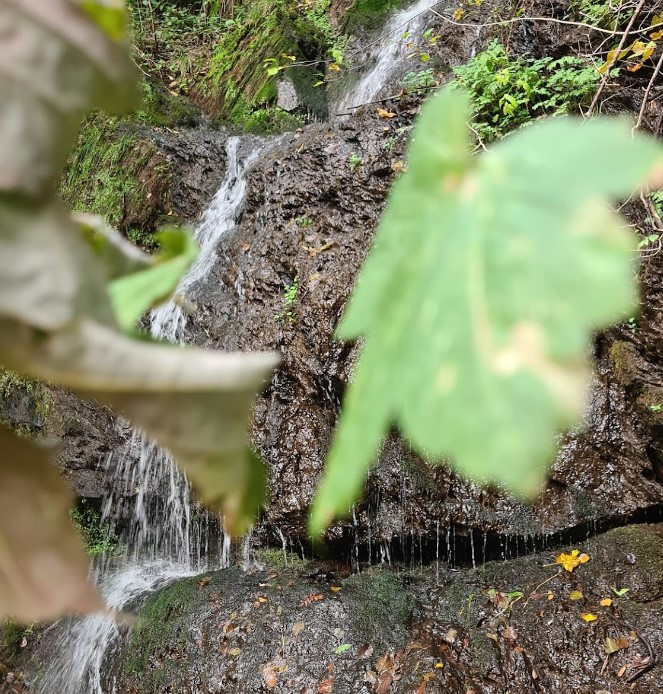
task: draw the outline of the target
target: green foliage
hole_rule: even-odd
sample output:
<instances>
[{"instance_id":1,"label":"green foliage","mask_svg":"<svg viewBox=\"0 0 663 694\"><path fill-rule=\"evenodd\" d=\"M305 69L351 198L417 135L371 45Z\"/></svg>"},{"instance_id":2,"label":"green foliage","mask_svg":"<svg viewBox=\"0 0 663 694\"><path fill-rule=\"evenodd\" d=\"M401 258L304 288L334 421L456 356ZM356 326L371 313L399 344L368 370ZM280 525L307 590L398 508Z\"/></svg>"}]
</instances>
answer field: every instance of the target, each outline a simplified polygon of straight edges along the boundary
<instances>
[{"instance_id":1,"label":"green foliage","mask_svg":"<svg viewBox=\"0 0 663 694\"><path fill-rule=\"evenodd\" d=\"M299 277L295 276L294 281L286 286L283 293L283 302L284 306L283 311L275 316L277 321L285 321L289 323L293 323L295 318L294 309L299 289Z\"/></svg>"},{"instance_id":2,"label":"green foliage","mask_svg":"<svg viewBox=\"0 0 663 694\"><path fill-rule=\"evenodd\" d=\"M304 228L308 228L313 225L311 224L313 223L310 217L306 216L300 216L295 219L295 221L300 227Z\"/></svg>"},{"instance_id":3,"label":"green foliage","mask_svg":"<svg viewBox=\"0 0 663 694\"><path fill-rule=\"evenodd\" d=\"M34 411L42 420L46 418L50 410L51 404L51 398L47 389L43 384L28 378L26 378L13 371L9 370L0 369L0 399L9 399L17 392L25 393L31 397L34 403Z\"/></svg>"},{"instance_id":4,"label":"green foliage","mask_svg":"<svg viewBox=\"0 0 663 694\"><path fill-rule=\"evenodd\" d=\"M368 30L374 30L384 23L389 14L407 4L407 0L356 0L346 15L347 28L348 32L353 32L358 27L362 27Z\"/></svg>"},{"instance_id":5,"label":"green foliage","mask_svg":"<svg viewBox=\"0 0 663 694\"><path fill-rule=\"evenodd\" d=\"M172 175L170 163L158 154L155 146L137 136L134 129L102 114L95 114L86 121L81 131L77 146L72 153L61 181L60 192L65 202L75 210L100 215L110 224L118 227L124 231L133 228L134 234L151 232L161 220ZM151 190L148 184L150 180L156 182Z\"/></svg>"},{"instance_id":6,"label":"green foliage","mask_svg":"<svg viewBox=\"0 0 663 694\"><path fill-rule=\"evenodd\" d=\"M663 190L659 190L650 194L650 198L654 205L655 210L659 217L663 217Z\"/></svg>"},{"instance_id":7,"label":"green foliage","mask_svg":"<svg viewBox=\"0 0 663 694\"><path fill-rule=\"evenodd\" d=\"M593 93L600 78L598 71L586 60L574 57L533 59L526 57L510 57L502 44L495 40L485 50L480 52L466 65L454 68L457 79L455 85L469 92L476 131L485 142L495 140L511 130L538 116L566 114L575 110Z\"/></svg>"},{"instance_id":8,"label":"green foliage","mask_svg":"<svg viewBox=\"0 0 663 694\"><path fill-rule=\"evenodd\" d=\"M70 509L69 514L72 522L83 538L88 556L93 558L102 555L111 555L119 553L122 549L116 536L103 525L100 514L83 499L77 506Z\"/></svg>"},{"instance_id":9,"label":"green foliage","mask_svg":"<svg viewBox=\"0 0 663 694\"><path fill-rule=\"evenodd\" d=\"M274 107L276 96L276 76L288 65L303 61L315 62L334 55L340 59L343 45L335 36L327 17L329 0L313 0L300 6L288 0L256 0L244 7L233 26L220 37L214 48L205 77L197 89L207 101L210 108L219 118L229 120L248 131L275 132L280 125L283 130L301 126L301 121L293 121L293 117ZM308 96L316 80L314 67L308 68L298 66L289 71L300 95ZM311 110L320 112L319 104L311 104Z\"/></svg>"},{"instance_id":10,"label":"green foliage","mask_svg":"<svg viewBox=\"0 0 663 694\"><path fill-rule=\"evenodd\" d=\"M582 21L593 26L615 29L621 24L624 18L628 16L626 11L617 12L615 7L610 0L571 0L568 7L573 15L578 17Z\"/></svg>"},{"instance_id":11,"label":"green foliage","mask_svg":"<svg viewBox=\"0 0 663 694\"><path fill-rule=\"evenodd\" d=\"M363 165L363 160L360 156L355 153L351 153L348 158L348 165L351 171L354 172L361 166Z\"/></svg>"},{"instance_id":12,"label":"green foliage","mask_svg":"<svg viewBox=\"0 0 663 694\"><path fill-rule=\"evenodd\" d=\"M433 462L448 458L457 471L473 480L500 484L523 497L536 493L555 452L555 432L574 423L581 414L588 371L585 356L593 331L623 317L635 304L633 239L625 223L600 200L628 197L663 161L663 147L641 135L632 139L629 124L599 119L580 124L568 118L548 120L527 129L476 158L469 155L469 105L458 90L445 89L426 104L412 142L408 171L394 185L385 217L337 334L342 340L364 336L365 343L351 384L311 516L311 530L316 534L356 499L365 475L392 423L397 422L412 447Z\"/></svg>"},{"instance_id":13,"label":"green foliage","mask_svg":"<svg viewBox=\"0 0 663 694\"><path fill-rule=\"evenodd\" d=\"M401 79L401 86L407 91L414 91L425 88L430 88L436 85L437 81L432 68L428 68L418 71L410 71Z\"/></svg>"},{"instance_id":14,"label":"green foliage","mask_svg":"<svg viewBox=\"0 0 663 694\"><path fill-rule=\"evenodd\" d=\"M265 548L257 551L256 555L258 559L266 565L268 569L278 569L286 566L291 567L300 567L306 564L306 561L296 554L288 552L284 554L283 549L275 548Z\"/></svg>"}]
</instances>

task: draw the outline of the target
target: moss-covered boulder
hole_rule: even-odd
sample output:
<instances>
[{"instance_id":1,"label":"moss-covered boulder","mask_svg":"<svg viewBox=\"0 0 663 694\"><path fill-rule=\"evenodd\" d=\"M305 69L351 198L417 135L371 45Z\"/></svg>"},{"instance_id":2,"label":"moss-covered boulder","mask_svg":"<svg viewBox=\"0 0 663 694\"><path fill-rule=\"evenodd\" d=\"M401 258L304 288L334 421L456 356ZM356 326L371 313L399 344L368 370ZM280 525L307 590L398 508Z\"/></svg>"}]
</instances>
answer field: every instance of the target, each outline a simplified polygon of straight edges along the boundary
<instances>
[{"instance_id":1,"label":"moss-covered boulder","mask_svg":"<svg viewBox=\"0 0 663 694\"><path fill-rule=\"evenodd\" d=\"M180 581L151 595L143 606L123 654L112 673L119 691L134 694L192 692L223 694L269 691L279 694L295 692L369 692L463 694L472 691L483 694L519 693L594 694L599 691L647 693L657 691L663 675L655 659L663 644L663 525L619 528L563 551L587 555L569 571L556 560L562 549L503 562L491 562L478 569L450 570L441 565L396 570L376 569L342 579L321 562L274 568L246 575L238 567Z\"/></svg>"}]
</instances>

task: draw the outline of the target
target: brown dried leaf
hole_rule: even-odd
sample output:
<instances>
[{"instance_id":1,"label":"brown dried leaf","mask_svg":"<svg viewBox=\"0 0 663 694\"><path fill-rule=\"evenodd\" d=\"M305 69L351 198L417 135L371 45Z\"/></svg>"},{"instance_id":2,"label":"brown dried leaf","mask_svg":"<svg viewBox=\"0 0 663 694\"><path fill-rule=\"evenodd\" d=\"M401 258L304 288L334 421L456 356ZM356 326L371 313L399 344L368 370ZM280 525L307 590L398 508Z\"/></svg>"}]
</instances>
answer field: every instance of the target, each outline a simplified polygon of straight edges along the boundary
<instances>
[{"instance_id":1,"label":"brown dried leaf","mask_svg":"<svg viewBox=\"0 0 663 694\"><path fill-rule=\"evenodd\" d=\"M89 563L81 542L71 523L69 516L70 494L45 452L27 439L19 438L4 427L0 427L0 618L10 617L26 622L54 618L64 613L86 613L104 610L104 604L94 588L87 580Z\"/></svg>"},{"instance_id":2,"label":"brown dried leaf","mask_svg":"<svg viewBox=\"0 0 663 694\"><path fill-rule=\"evenodd\" d=\"M329 694L333 691L334 676L322 681L318 686L318 694Z\"/></svg>"},{"instance_id":3,"label":"brown dried leaf","mask_svg":"<svg viewBox=\"0 0 663 694\"><path fill-rule=\"evenodd\" d=\"M373 654L374 650L373 646L370 644L364 644L359 647L357 655L357 659L366 659L370 658Z\"/></svg>"}]
</instances>

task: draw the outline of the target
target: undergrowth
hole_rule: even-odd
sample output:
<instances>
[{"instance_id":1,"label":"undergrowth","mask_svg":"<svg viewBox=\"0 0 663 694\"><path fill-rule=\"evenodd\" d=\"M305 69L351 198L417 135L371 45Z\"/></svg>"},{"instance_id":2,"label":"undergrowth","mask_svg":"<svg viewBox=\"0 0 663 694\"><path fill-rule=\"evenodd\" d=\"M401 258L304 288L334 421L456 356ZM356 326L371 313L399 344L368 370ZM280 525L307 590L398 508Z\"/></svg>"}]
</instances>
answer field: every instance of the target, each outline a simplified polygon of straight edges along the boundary
<instances>
[{"instance_id":1,"label":"undergrowth","mask_svg":"<svg viewBox=\"0 0 663 694\"><path fill-rule=\"evenodd\" d=\"M102 522L99 512L91 506L83 499L77 506L70 509L70 517L74 525L83 538L88 556L95 557L105 554L110 555L119 553L121 549L118 539Z\"/></svg>"},{"instance_id":2,"label":"undergrowth","mask_svg":"<svg viewBox=\"0 0 663 694\"><path fill-rule=\"evenodd\" d=\"M456 85L465 89L469 93L475 118L475 130L485 143L499 138L509 131L537 117L547 115L561 115L575 111L593 94L600 77L598 71L584 59L570 56L557 59L549 57L535 59L521 56L511 57L501 43L495 39L484 51L479 53L466 65L455 68Z\"/></svg>"}]
</instances>

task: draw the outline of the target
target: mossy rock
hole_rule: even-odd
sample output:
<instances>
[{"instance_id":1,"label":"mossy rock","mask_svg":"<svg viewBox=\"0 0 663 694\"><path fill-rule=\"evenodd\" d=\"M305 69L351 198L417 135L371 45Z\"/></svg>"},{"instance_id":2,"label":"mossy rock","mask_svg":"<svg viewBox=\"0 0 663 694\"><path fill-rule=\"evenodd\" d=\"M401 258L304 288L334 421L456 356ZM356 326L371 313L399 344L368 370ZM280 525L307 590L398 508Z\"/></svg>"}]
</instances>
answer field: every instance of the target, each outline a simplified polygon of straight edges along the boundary
<instances>
[{"instance_id":1,"label":"mossy rock","mask_svg":"<svg viewBox=\"0 0 663 694\"><path fill-rule=\"evenodd\" d=\"M96 113L84 123L75 149L70 157L61 182L61 194L65 203L76 211L81 211L100 215L124 234L148 248L153 245L151 233L167 219L173 173L171 163L154 144L140 135L140 129L134 125Z\"/></svg>"},{"instance_id":2,"label":"mossy rock","mask_svg":"<svg viewBox=\"0 0 663 694\"><path fill-rule=\"evenodd\" d=\"M309 10L303 12L296 4L282 0L275 2L257 0L245 9L245 14L232 30L221 37L207 66L207 74L192 92L192 98L217 121L230 122L248 131L271 132L292 129L303 124L302 120L275 107L277 75L270 75L265 65L272 60L289 71L306 111L322 117L326 111L324 91L313 88L319 77L315 63L325 58L334 41L334 33L325 15L329 2L321 0ZM305 67L287 68L291 61L288 55L313 64Z\"/></svg>"},{"instance_id":3,"label":"mossy rock","mask_svg":"<svg viewBox=\"0 0 663 694\"><path fill-rule=\"evenodd\" d=\"M405 637L406 625L412 614L415 602L411 594L409 593L402 577L386 570L376 569L371 571L354 575L348 579L344 590L351 603L355 628L365 642L374 644L379 648L386 647L388 643Z\"/></svg>"},{"instance_id":4,"label":"mossy rock","mask_svg":"<svg viewBox=\"0 0 663 694\"><path fill-rule=\"evenodd\" d=\"M357 0L350 9L346 16L346 31L351 33L360 28L371 31L377 29L384 24L391 13L409 5L412 0Z\"/></svg>"}]
</instances>

